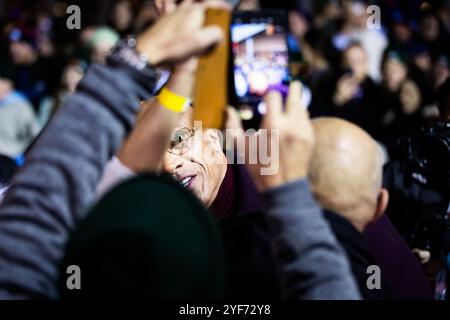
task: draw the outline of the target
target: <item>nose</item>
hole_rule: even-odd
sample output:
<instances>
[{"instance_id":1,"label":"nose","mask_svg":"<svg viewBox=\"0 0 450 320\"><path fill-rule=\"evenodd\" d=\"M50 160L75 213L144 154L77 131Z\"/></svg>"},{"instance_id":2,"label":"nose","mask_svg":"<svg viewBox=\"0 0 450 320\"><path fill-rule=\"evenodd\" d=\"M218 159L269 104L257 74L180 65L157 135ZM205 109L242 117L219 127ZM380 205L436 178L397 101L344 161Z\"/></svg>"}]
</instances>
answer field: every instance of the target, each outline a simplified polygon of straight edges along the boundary
<instances>
[{"instance_id":1,"label":"nose","mask_svg":"<svg viewBox=\"0 0 450 320\"><path fill-rule=\"evenodd\" d=\"M163 170L167 173L173 175L177 169L180 169L183 165L183 160L182 156L170 153L171 152L166 152L163 163Z\"/></svg>"}]
</instances>

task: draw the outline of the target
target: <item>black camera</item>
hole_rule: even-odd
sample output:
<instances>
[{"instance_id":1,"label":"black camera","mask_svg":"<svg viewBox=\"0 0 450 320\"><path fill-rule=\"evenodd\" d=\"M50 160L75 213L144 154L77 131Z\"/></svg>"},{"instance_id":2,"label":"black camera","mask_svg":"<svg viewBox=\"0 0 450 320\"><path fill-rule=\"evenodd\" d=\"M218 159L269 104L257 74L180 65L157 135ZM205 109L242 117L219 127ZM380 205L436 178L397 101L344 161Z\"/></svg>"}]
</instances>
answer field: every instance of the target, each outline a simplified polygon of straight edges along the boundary
<instances>
[{"instance_id":1,"label":"black camera","mask_svg":"<svg viewBox=\"0 0 450 320\"><path fill-rule=\"evenodd\" d=\"M399 139L390 149L391 161L384 167L384 186L390 191L390 202L387 213L393 223L411 247L421 248L431 251L450 250L450 132L450 121L423 128L414 136Z\"/></svg>"},{"instance_id":2,"label":"black camera","mask_svg":"<svg viewBox=\"0 0 450 320\"><path fill-rule=\"evenodd\" d=\"M410 159L412 166L412 178L433 189L440 190L449 197L450 195L450 122L439 123L434 126L423 128L419 134L410 141Z\"/></svg>"}]
</instances>

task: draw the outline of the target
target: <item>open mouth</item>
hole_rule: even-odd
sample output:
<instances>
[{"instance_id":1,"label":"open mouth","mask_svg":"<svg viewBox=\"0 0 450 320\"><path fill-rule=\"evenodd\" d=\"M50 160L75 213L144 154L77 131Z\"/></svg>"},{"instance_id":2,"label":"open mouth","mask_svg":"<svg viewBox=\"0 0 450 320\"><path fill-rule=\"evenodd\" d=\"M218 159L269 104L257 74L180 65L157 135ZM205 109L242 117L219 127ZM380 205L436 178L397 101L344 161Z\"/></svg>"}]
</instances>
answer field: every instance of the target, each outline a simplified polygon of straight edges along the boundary
<instances>
[{"instance_id":1,"label":"open mouth","mask_svg":"<svg viewBox=\"0 0 450 320\"><path fill-rule=\"evenodd\" d=\"M186 188L190 188L192 187L195 176L188 176L190 177L186 177L180 181L180 185Z\"/></svg>"}]
</instances>

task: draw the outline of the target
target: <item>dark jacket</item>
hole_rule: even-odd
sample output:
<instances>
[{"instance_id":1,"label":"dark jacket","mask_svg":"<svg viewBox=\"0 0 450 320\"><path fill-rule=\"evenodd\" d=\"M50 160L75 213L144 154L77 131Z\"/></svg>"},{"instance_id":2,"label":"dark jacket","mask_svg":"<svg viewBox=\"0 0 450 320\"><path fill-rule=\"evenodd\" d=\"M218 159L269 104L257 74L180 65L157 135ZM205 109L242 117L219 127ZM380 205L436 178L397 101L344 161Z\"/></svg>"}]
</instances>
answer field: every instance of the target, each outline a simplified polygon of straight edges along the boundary
<instances>
[{"instance_id":1,"label":"dark jacket","mask_svg":"<svg viewBox=\"0 0 450 320\"><path fill-rule=\"evenodd\" d=\"M402 300L433 300L433 293L425 274L417 258L413 255L411 250L405 241L392 224L387 216L383 215L378 221L366 229L363 236L367 244L367 248L369 252L381 269L383 279L385 280L389 294L393 299Z\"/></svg>"},{"instance_id":2,"label":"dark jacket","mask_svg":"<svg viewBox=\"0 0 450 320\"><path fill-rule=\"evenodd\" d=\"M381 288L370 290L367 285L367 281L371 273L368 273L368 267L372 265L376 265L376 263L370 255L362 235L347 219L333 212L325 210L324 214L339 242L346 252L347 255L350 262L353 274L358 284L362 297L367 300L384 300L389 299L382 277L381 280Z\"/></svg>"},{"instance_id":3,"label":"dark jacket","mask_svg":"<svg viewBox=\"0 0 450 320\"><path fill-rule=\"evenodd\" d=\"M233 172L235 185L234 214L220 221L223 234L227 272L227 298L275 299L279 298L298 299L360 299L360 293L351 274L351 269L343 251L321 213L320 209L313 198L307 180L298 180L267 191L259 196L244 166L232 166L228 173Z\"/></svg>"},{"instance_id":4,"label":"dark jacket","mask_svg":"<svg viewBox=\"0 0 450 320\"><path fill-rule=\"evenodd\" d=\"M225 219L221 220L221 225L224 231L224 236L227 246L226 251L233 259L231 271L236 280L232 285L233 296L238 296L270 298L275 297L279 294L275 277L270 275L277 272L271 251L270 237L268 231L270 226L262 211L263 207L262 200L243 165L233 165L235 181L236 195L245 195L245 197L237 196L234 214ZM381 277L386 287L387 295L393 299L433 299L432 292L425 275L419 263L405 242L386 216L383 216L366 230L363 235L367 250L381 270ZM246 246L242 245L246 241Z\"/></svg>"}]
</instances>

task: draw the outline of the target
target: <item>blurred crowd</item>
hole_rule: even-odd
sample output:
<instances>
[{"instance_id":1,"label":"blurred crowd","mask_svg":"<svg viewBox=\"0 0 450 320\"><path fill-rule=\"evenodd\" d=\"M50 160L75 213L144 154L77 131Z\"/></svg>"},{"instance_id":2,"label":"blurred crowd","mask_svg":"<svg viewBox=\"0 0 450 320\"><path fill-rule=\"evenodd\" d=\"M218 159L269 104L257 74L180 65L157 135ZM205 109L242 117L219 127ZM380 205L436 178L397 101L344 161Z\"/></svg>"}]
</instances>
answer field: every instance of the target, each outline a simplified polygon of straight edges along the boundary
<instances>
[{"instance_id":1,"label":"blurred crowd","mask_svg":"<svg viewBox=\"0 0 450 320\"><path fill-rule=\"evenodd\" d=\"M239 10L287 9L290 34L291 71L294 79L286 101L273 92L266 95L267 111L262 126L280 129L280 171L268 178L256 173L263 165L241 166L227 162L217 131L207 128L202 141L194 138L202 133L193 126L194 106L183 105L183 111L164 103L191 96L195 86L196 56L220 40L221 34L213 29L202 29L204 6L165 0L69 1L49 0L9 0L0 3L0 298L116 297L201 298L388 299L431 299L444 297L448 273L444 262L428 280L419 262L384 212L389 204L389 192L383 187L382 166L391 158L391 147L401 138L415 134L422 126L449 119L450 35L450 0L391 0L301 0L282 4L267 0L243 0ZM65 267L74 264L89 270L80 296L65 285ZM126 46L133 42L137 51L147 54L146 69L122 52L110 53L117 43ZM73 3L81 7L81 30L68 30L66 8ZM383 279L373 284L379 291L367 287L368 266L379 266ZM378 5L381 23L368 25L368 18L377 19L367 12L368 5ZM235 111L228 110L227 129L241 126ZM308 113L302 108L304 91L309 93ZM140 36L124 44L121 40L133 35ZM212 150L212 159L197 150ZM170 65L170 76L160 71Z\"/></svg>"},{"instance_id":2,"label":"blurred crowd","mask_svg":"<svg viewBox=\"0 0 450 320\"><path fill-rule=\"evenodd\" d=\"M267 1L243 1L241 9L281 8L289 10L289 25L298 55L293 59L296 63L295 72L312 91L313 99L309 106L312 117L330 115L344 118L361 126L376 139L386 144L401 136L409 134L438 117L437 90L450 75L449 56L450 9L448 1L391 0L387 1L295 1L282 5ZM54 0L28 1L11 1L3 1L0 19L1 37L0 92L2 105L17 105L13 113L20 114L14 122L2 123L1 153L13 157L20 156L69 93L73 91L91 63L103 61L106 54L121 37L139 32L155 22L157 15L153 1L103 1L96 3L81 1L75 2L81 7L82 30L69 30L66 26L68 2ZM380 10L372 30L367 27L370 14L365 10L374 3ZM2 107L4 115L12 111Z\"/></svg>"},{"instance_id":3,"label":"blurred crowd","mask_svg":"<svg viewBox=\"0 0 450 320\"><path fill-rule=\"evenodd\" d=\"M152 24L157 16L153 1L103 1L99 2L79 1L43 1L2 1L0 13L1 42L0 53L0 99L3 106L1 119L0 152L12 158L20 157L29 145L69 94L74 91L78 82L83 76L91 63L104 61L105 56L119 38L142 30ZM68 17L67 7L73 4L80 5L82 26L81 30L69 30L66 25Z\"/></svg>"},{"instance_id":4,"label":"blurred crowd","mask_svg":"<svg viewBox=\"0 0 450 320\"><path fill-rule=\"evenodd\" d=\"M449 1L392 1L312 1L307 5L308 1L303 1L299 11L291 11L290 22L292 32L298 39L306 68L300 72L312 89L313 99L310 109L312 116L332 115L344 118L361 126L380 142L387 143L401 136L409 135L439 117L437 102L437 91L449 76ZM377 5L380 10L377 17L375 11L367 11L368 5ZM379 25L374 25L371 18L379 18Z\"/></svg>"}]
</instances>

